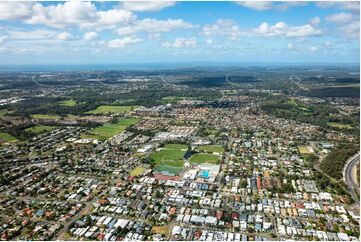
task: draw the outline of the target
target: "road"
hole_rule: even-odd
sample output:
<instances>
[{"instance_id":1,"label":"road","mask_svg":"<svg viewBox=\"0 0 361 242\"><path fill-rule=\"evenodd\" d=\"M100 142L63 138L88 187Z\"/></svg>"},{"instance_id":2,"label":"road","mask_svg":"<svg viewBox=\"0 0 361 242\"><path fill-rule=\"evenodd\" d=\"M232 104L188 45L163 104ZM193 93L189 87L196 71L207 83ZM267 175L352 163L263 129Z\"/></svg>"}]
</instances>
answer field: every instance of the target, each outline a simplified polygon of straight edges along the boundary
<instances>
[{"instance_id":1,"label":"road","mask_svg":"<svg viewBox=\"0 0 361 242\"><path fill-rule=\"evenodd\" d=\"M360 205L359 197L360 191L359 182L358 184L357 177L357 171L356 167L360 160L360 155L358 152L358 154L350 158L346 164L344 171L344 179L348 187L350 193L355 202L359 205Z\"/></svg>"}]
</instances>

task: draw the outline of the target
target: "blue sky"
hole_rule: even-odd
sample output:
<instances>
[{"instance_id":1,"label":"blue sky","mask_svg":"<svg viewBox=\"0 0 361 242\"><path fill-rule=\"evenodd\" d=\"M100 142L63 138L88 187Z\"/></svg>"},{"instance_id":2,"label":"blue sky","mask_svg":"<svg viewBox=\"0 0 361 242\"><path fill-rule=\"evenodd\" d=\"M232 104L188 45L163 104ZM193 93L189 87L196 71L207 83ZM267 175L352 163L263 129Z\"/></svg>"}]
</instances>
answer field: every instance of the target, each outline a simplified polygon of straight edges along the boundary
<instances>
[{"instance_id":1,"label":"blue sky","mask_svg":"<svg viewBox=\"0 0 361 242\"><path fill-rule=\"evenodd\" d=\"M199 2L174 2L170 1L154 2L82 2L78 1L66 2L10 2L0 2L0 64L93 64L126 63L179 62L211 61L216 62L261 62L278 63L282 62L303 63L359 63L359 2L353 2Z\"/></svg>"}]
</instances>

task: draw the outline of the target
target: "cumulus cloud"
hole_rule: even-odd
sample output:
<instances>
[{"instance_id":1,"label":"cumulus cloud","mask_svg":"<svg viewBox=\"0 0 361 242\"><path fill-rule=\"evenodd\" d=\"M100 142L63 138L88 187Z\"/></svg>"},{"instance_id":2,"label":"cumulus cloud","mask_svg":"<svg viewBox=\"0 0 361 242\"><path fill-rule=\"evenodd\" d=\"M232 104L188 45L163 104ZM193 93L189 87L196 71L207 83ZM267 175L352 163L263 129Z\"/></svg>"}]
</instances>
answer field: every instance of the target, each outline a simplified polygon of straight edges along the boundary
<instances>
[{"instance_id":1,"label":"cumulus cloud","mask_svg":"<svg viewBox=\"0 0 361 242\"><path fill-rule=\"evenodd\" d=\"M30 2L26 2L4 1L0 1L0 19L5 20L23 20L27 19L31 17L33 13L33 9L32 9L35 4L36 3Z\"/></svg>"},{"instance_id":2,"label":"cumulus cloud","mask_svg":"<svg viewBox=\"0 0 361 242\"><path fill-rule=\"evenodd\" d=\"M38 30L28 31L22 31L14 30L8 31L9 34L11 39L20 40L34 40L51 39L55 37L58 33L57 31L54 31L42 29L36 29Z\"/></svg>"},{"instance_id":3,"label":"cumulus cloud","mask_svg":"<svg viewBox=\"0 0 361 242\"><path fill-rule=\"evenodd\" d=\"M192 24L191 24L180 19L175 19L159 20L147 18L148 19L144 19L136 21L133 24L121 27L117 29L117 33L120 35L126 35L133 34L139 32L146 32L150 34L157 34L171 31L177 29L188 29L193 27Z\"/></svg>"},{"instance_id":4,"label":"cumulus cloud","mask_svg":"<svg viewBox=\"0 0 361 242\"><path fill-rule=\"evenodd\" d=\"M86 39L87 41L96 39L98 35L96 32L89 32L85 33L83 37L85 41Z\"/></svg>"},{"instance_id":5,"label":"cumulus cloud","mask_svg":"<svg viewBox=\"0 0 361 242\"><path fill-rule=\"evenodd\" d=\"M185 48L196 47L198 42L197 42L196 38L192 38L188 39L184 38L177 38L176 40L172 42L168 41L164 41L160 44L164 47L167 48Z\"/></svg>"},{"instance_id":6,"label":"cumulus cloud","mask_svg":"<svg viewBox=\"0 0 361 242\"><path fill-rule=\"evenodd\" d=\"M338 2L334 1L330 2L324 1L315 2L317 3L315 4L321 8L327 8L336 7L344 10L348 10L353 11L359 13L360 9L360 2L356 1L350 1Z\"/></svg>"},{"instance_id":7,"label":"cumulus cloud","mask_svg":"<svg viewBox=\"0 0 361 242\"><path fill-rule=\"evenodd\" d=\"M175 5L175 2L173 1L125 1L127 2L123 2L123 8L127 9L131 11L158 11L164 8L169 7Z\"/></svg>"},{"instance_id":8,"label":"cumulus cloud","mask_svg":"<svg viewBox=\"0 0 361 242\"><path fill-rule=\"evenodd\" d=\"M360 29L360 24L359 15L348 13L343 12L335 14L334 14L327 16L326 15L326 20L331 23L335 24L337 27L338 32L341 36L354 38L359 37Z\"/></svg>"},{"instance_id":9,"label":"cumulus cloud","mask_svg":"<svg viewBox=\"0 0 361 242\"><path fill-rule=\"evenodd\" d=\"M299 1L278 2L264 1L236 1L235 3L241 6L249 8L254 10L261 11L273 9L281 10L285 10L293 6L302 6L307 5L307 2Z\"/></svg>"},{"instance_id":10,"label":"cumulus cloud","mask_svg":"<svg viewBox=\"0 0 361 242\"><path fill-rule=\"evenodd\" d=\"M58 36L57 34L55 38L58 40L66 41L68 40L72 40L75 38L68 32L61 32L63 33L59 33Z\"/></svg>"},{"instance_id":11,"label":"cumulus cloud","mask_svg":"<svg viewBox=\"0 0 361 242\"><path fill-rule=\"evenodd\" d=\"M326 19L327 21L337 23L346 23L352 20L353 19L353 15L349 13L341 12L343 13L339 13L327 16Z\"/></svg>"},{"instance_id":12,"label":"cumulus cloud","mask_svg":"<svg viewBox=\"0 0 361 242\"><path fill-rule=\"evenodd\" d=\"M128 10L118 8L105 11L98 11L93 2L74 1L70 1L53 5L46 6L40 3L26 2L12 2L0 2L0 20L21 20L28 24L39 24L51 26L57 28L63 28L73 26L78 26L86 28L94 28L98 29L105 28L113 28L120 24L127 23L136 19L136 16Z\"/></svg>"},{"instance_id":13,"label":"cumulus cloud","mask_svg":"<svg viewBox=\"0 0 361 242\"><path fill-rule=\"evenodd\" d=\"M122 48L128 45L129 45L141 42L143 41L142 39L133 37L126 37L120 39L120 38L112 40L108 42L108 47L111 48Z\"/></svg>"},{"instance_id":14,"label":"cumulus cloud","mask_svg":"<svg viewBox=\"0 0 361 242\"><path fill-rule=\"evenodd\" d=\"M250 29L243 29L233 21L230 20L218 19L215 24L209 25L204 26L203 33L207 36L215 35L219 35L228 36L229 39L236 39L242 36L268 36L291 37L300 37L317 36L322 34L322 31L315 26L315 23L311 24L307 24L298 26L290 26L283 22L279 22L274 25L271 25L266 22L262 23L258 27ZM316 22L314 18L312 22Z\"/></svg>"}]
</instances>

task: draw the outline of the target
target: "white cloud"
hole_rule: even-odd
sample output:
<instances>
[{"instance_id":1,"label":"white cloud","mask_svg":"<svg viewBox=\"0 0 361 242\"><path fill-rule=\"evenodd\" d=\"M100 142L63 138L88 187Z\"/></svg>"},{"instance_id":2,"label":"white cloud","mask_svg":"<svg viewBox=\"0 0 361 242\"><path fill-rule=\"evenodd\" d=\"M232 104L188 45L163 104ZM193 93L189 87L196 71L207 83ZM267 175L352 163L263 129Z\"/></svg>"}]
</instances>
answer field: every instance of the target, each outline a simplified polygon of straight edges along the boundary
<instances>
[{"instance_id":1,"label":"white cloud","mask_svg":"<svg viewBox=\"0 0 361 242\"><path fill-rule=\"evenodd\" d=\"M124 37L126 38L119 39L115 39L108 42L108 47L111 48L122 48L126 46L127 45L138 43L143 41L143 40L138 38L132 37Z\"/></svg>"},{"instance_id":2,"label":"white cloud","mask_svg":"<svg viewBox=\"0 0 361 242\"><path fill-rule=\"evenodd\" d=\"M99 11L98 12L93 2L73 1L69 1L52 5L45 6L41 3L19 2L7 2L0 2L0 20L21 20L28 24L39 24L46 25L58 28L64 28L74 26L79 26L85 28L93 28L97 29L108 28L113 28L120 24L125 24L131 21L135 21L136 17L133 13L125 9L116 8L105 11Z\"/></svg>"},{"instance_id":3,"label":"white cloud","mask_svg":"<svg viewBox=\"0 0 361 242\"><path fill-rule=\"evenodd\" d=\"M359 37L360 29L360 24L359 15L348 13L343 12L335 14L327 16L326 15L326 20L336 25L337 27L337 31L340 35L342 37L355 38Z\"/></svg>"},{"instance_id":4,"label":"white cloud","mask_svg":"<svg viewBox=\"0 0 361 242\"><path fill-rule=\"evenodd\" d=\"M36 3L31 2L27 2L23 1L24 2L6 1L0 1L0 19L5 20L23 20L27 19L31 17L33 13L32 9L35 4Z\"/></svg>"},{"instance_id":5,"label":"white cloud","mask_svg":"<svg viewBox=\"0 0 361 242\"><path fill-rule=\"evenodd\" d=\"M321 21L320 18L321 17L316 16L318 17L313 17L315 18L311 19L309 23L311 24L309 25L315 26L319 25L320 21Z\"/></svg>"},{"instance_id":6,"label":"white cloud","mask_svg":"<svg viewBox=\"0 0 361 242\"><path fill-rule=\"evenodd\" d=\"M192 38L188 39L184 38L178 38L173 42L168 41L164 41L160 44L164 47L167 48L185 48L196 47L198 42L197 42L196 38Z\"/></svg>"},{"instance_id":7,"label":"white cloud","mask_svg":"<svg viewBox=\"0 0 361 242\"><path fill-rule=\"evenodd\" d=\"M293 49L294 48L292 43L288 43L287 49L288 48L289 49Z\"/></svg>"},{"instance_id":8,"label":"white cloud","mask_svg":"<svg viewBox=\"0 0 361 242\"><path fill-rule=\"evenodd\" d=\"M59 33L55 38L58 40L66 41L68 40L72 40L75 38L68 32L61 32L63 33Z\"/></svg>"},{"instance_id":9,"label":"white cloud","mask_svg":"<svg viewBox=\"0 0 361 242\"><path fill-rule=\"evenodd\" d=\"M124 2L123 3L123 8L124 8L131 11L158 11L164 8L169 7L175 5L175 2L173 1L126 1Z\"/></svg>"},{"instance_id":10,"label":"white cloud","mask_svg":"<svg viewBox=\"0 0 361 242\"><path fill-rule=\"evenodd\" d=\"M241 29L235 22L228 20L218 19L215 24L211 25L207 25L203 27L203 32L206 36L217 35L221 35L228 36L229 39L236 39L242 36L269 36L292 37L300 37L317 36L322 34L321 30L316 28L316 26L309 24L302 25L298 26L289 26L284 22L279 22L274 25L270 25L266 22L262 23L258 27L251 29Z\"/></svg>"},{"instance_id":11,"label":"white cloud","mask_svg":"<svg viewBox=\"0 0 361 242\"><path fill-rule=\"evenodd\" d=\"M98 34L95 32L89 32L85 33L83 37L84 39L85 40L89 40L87 41L92 40L93 40L97 38Z\"/></svg>"},{"instance_id":12,"label":"white cloud","mask_svg":"<svg viewBox=\"0 0 361 242\"><path fill-rule=\"evenodd\" d=\"M357 1L353 1L335 2L336 1L328 2L324 1L315 2L317 3L315 4L321 8L327 8L336 7L341 9L353 11L359 13L360 9L360 3Z\"/></svg>"},{"instance_id":13,"label":"white cloud","mask_svg":"<svg viewBox=\"0 0 361 242\"><path fill-rule=\"evenodd\" d=\"M359 20L357 20L343 25L339 27L339 31L344 35L347 37L354 38L359 38L360 36L360 24Z\"/></svg>"},{"instance_id":14,"label":"white cloud","mask_svg":"<svg viewBox=\"0 0 361 242\"><path fill-rule=\"evenodd\" d=\"M235 3L241 6L242 6L256 10L262 11L264 10L268 10L273 8L273 3L269 1L236 1Z\"/></svg>"},{"instance_id":15,"label":"white cloud","mask_svg":"<svg viewBox=\"0 0 361 242\"><path fill-rule=\"evenodd\" d=\"M339 13L327 16L326 19L327 21L337 23L347 23L349 22L354 18L352 14L343 12L341 13Z\"/></svg>"},{"instance_id":16,"label":"white cloud","mask_svg":"<svg viewBox=\"0 0 361 242\"><path fill-rule=\"evenodd\" d=\"M134 34L138 32L146 32L153 35L156 34L167 32L177 29L188 29L193 27L192 24L188 23L181 19L175 19L159 20L147 18L148 19L144 19L136 21L133 24L121 27L117 29L117 33L120 35L125 35Z\"/></svg>"},{"instance_id":17,"label":"white cloud","mask_svg":"<svg viewBox=\"0 0 361 242\"><path fill-rule=\"evenodd\" d=\"M38 30L28 31L22 31L14 30L8 31L9 34L11 39L20 40L37 40L50 39L55 37L58 33L59 32L42 29L36 29Z\"/></svg>"},{"instance_id":18,"label":"white cloud","mask_svg":"<svg viewBox=\"0 0 361 242\"><path fill-rule=\"evenodd\" d=\"M289 8L289 7L298 6L303 6L307 5L307 2L301 1L294 1L282 2L262 1L236 1L235 3L241 6L249 8L254 10L261 11L269 10L273 9L280 10L285 10Z\"/></svg>"}]
</instances>

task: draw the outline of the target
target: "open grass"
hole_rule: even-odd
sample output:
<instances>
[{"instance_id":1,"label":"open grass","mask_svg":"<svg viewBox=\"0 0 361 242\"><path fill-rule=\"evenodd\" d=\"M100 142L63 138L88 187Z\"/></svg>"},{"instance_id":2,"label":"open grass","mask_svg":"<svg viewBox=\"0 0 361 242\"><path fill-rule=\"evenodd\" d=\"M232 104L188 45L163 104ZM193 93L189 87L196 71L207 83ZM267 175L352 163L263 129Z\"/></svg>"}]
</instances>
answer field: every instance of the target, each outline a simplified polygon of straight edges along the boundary
<instances>
[{"instance_id":1,"label":"open grass","mask_svg":"<svg viewBox=\"0 0 361 242\"><path fill-rule=\"evenodd\" d=\"M154 226L151 231L151 233L156 234L162 234L167 235L169 232L169 227L165 226Z\"/></svg>"},{"instance_id":2,"label":"open grass","mask_svg":"<svg viewBox=\"0 0 361 242\"><path fill-rule=\"evenodd\" d=\"M9 134L7 133L0 132L0 141L5 142L9 142L16 141L17 139Z\"/></svg>"},{"instance_id":3,"label":"open grass","mask_svg":"<svg viewBox=\"0 0 361 242\"><path fill-rule=\"evenodd\" d=\"M25 131L30 132L35 134L49 131L56 129L58 127L54 126L38 125L25 129Z\"/></svg>"},{"instance_id":4,"label":"open grass","mask_svg":"<svg viewBox=\"0 0 361 242\"><path fill-rule=\"evenodd\" d=\"M343 124L335 122L327 122L327 124L328 126L340 129L353 129L353 127L349 124Z\"/></svg>"},{"instance_id":5,"label":"open grass","mask_svg":"<svg viewBox=\"0 0 361 242\"><path fill-rule=\"evenodd\" d=\"M92 110L85 113L92 114L106 114L111 113L115 114L120 113L126 113L134 110L141 107L142 106L113 106L103 105L98 107L94 110Z\"/></svg>"},{"instance_id":6,"label":"open grass","mask_svg":"<svg viewBox=\"0 0 361 242\"><path fill-rule=\"evenodd\" d=\"M75 101L71 99L72 100L67 100L58 102L59 105L62 106L72 107L77 105L76 101Z\"/></svg>"},{"instance_id":7,"label":"open grass","mask_svg":"<svg viewBox=\"0 0 361 242\"><path fill-rule=\"evenodd\" d=\"M58 115L39 114L34 114L30 116L33 118L38 119L59 119L62 117Z\"/></svg>"},{"instance_id":8,"label":"open grass","mask_svg":"<svg viewBox=\"0 0 361 242\"><path fill-rule=\"evenodd\" d=\"M117 122L118 123L107 124L96 128L91 131L91 134L86 136L88 138L92 138L100 140L105 140L124 131L126 128L132 125L137 123L140 119L132 118L128 118L126 119L122 119Z\"/></svg>"},{"instance_id":9,"label":"open grass","mask_svg":"<svg viewBox=\"0 0 361 242\"><path fill-rule=\"evenodd\" d=\"M314 153L312 152L308 149L308 146L302 145L300 146L298 146L298 150L301 155L309 155Z\"/></svg>"},{"instance_id":10,"label":"open grass","mask_svg":"<svg viewBox=\"0 0 361 242\"><path fill-rule=\"evenodd\" d=\"M190 157L190 162L193 163L201 164L202 163L218 163L218 162L220 159L221 158L217 155L201 153L197 154L195 154Z\"/></svg>"},{"instance_id":11,"label":"open grass","mask_svg":"<svg viewBox=\"0 0 361 242\"><path fill-rule=\"evenodd\" d=\"M139 166L137 167L130 172L130 175L133 176L138 176L142 174L145 170L145 169L146 168Z\"/></svg>"},{"instance_id":12,"label":"open grass","mask_svg":"<svg viewBox=\"0 0 361 242\"><path fill-rule=\"evenodd\" d=\"M183 169L184 162L183 159L187 149L187 145L179 144L167 144L158 151L155 152L149 157L154 160L155 164L155 167L156 171L166 171L170 173L177 174Z\"/></svg>"},{"instance_id":13,"label":"open grass","mask_svg":"<svg viewBox=\"0 0 361 242\"><path fill-rule=\"evenodd\" d=\"M224 147L220 146L212 145L202 145L204 146L200 146L196 148L197 151L209 153L220 153L224 152Z\"/></svg>"}]
</instances>

